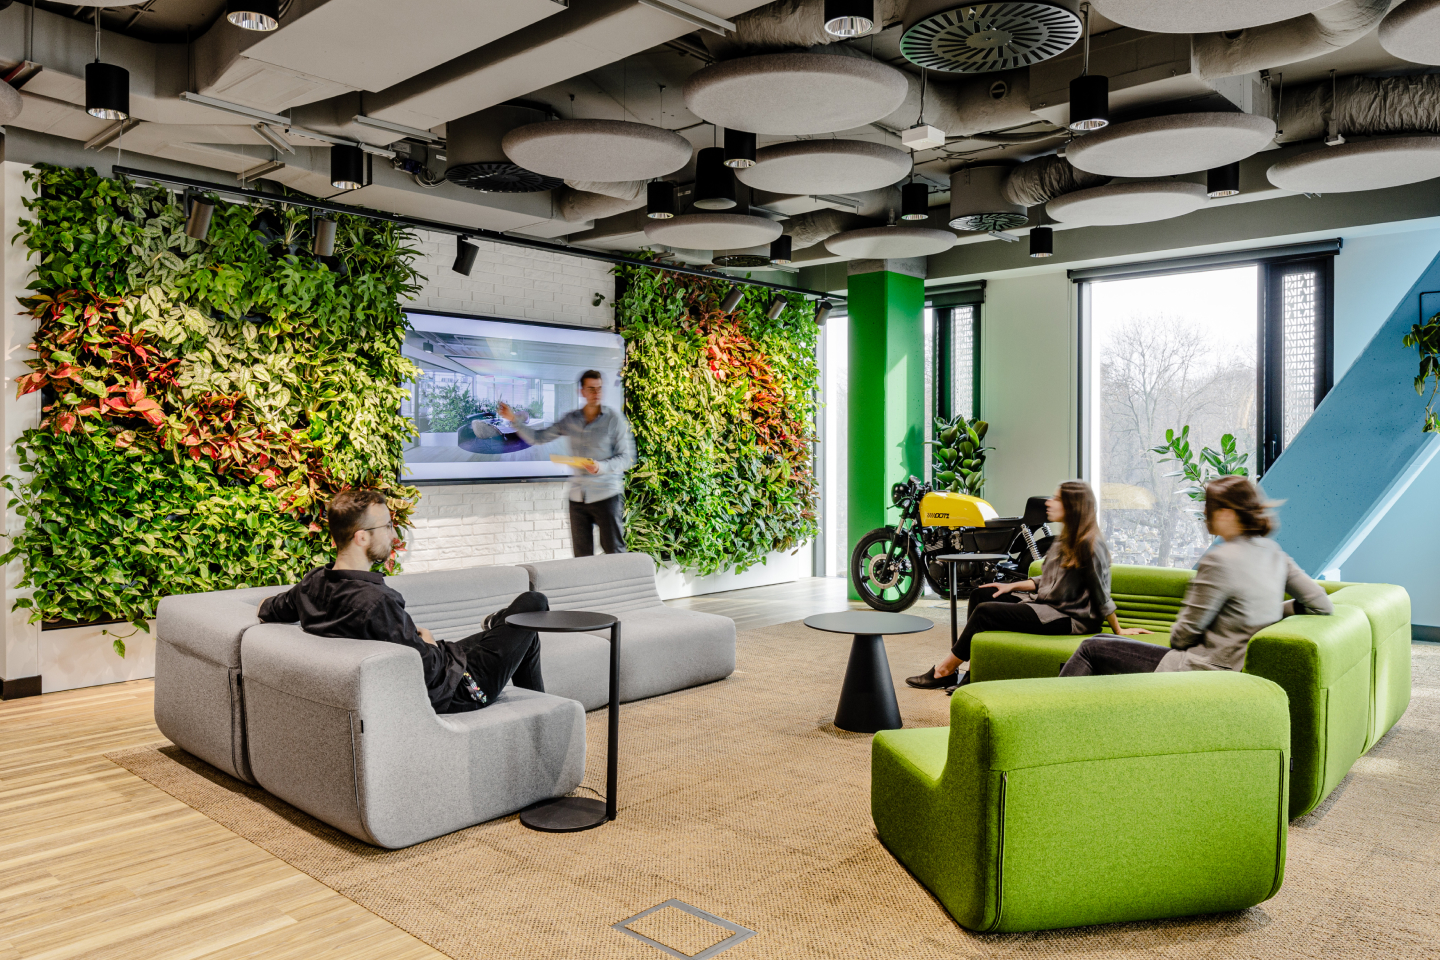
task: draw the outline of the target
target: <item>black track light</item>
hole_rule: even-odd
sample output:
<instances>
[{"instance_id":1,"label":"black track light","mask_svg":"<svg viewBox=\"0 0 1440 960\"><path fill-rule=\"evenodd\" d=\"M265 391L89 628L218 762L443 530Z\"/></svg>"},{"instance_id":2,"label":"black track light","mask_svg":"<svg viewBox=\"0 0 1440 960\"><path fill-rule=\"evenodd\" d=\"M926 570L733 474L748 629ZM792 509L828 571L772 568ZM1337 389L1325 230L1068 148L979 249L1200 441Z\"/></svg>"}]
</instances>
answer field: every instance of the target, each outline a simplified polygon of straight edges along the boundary
<instances>
[{"instance_id":1,"label":"black track light","mask_svg":"<svg viewBox=\"0 0 1440 960\"><path fill-rule=\"evenodd\" d=\"M767 310L767 317L772 320L778 319L784 311L788 305L785 299L777 294L771 302Z\"/></svg>"},{"instance_id":2,"label":"black track light","mask_svg":"<svg viewBox=\"0 0 1440 960\"><path fill-rule=\"evenodd\" d=\"M826 33L839 38L852 38L862 36L870 32L874 25L875 13L874 0L825 0L823 25Z\"/></svg>"},{"instance_id":3,"label":"black track light","mask_svg":"<svg viewBox=\"0 0 1440 960\"><path fill-rule=\"evenodd\" d=\"M693 205L701 210L727 210L736 206L736 183L733 170L724 165L724 149L712 147L698 150Z\"/></svg>"},{"instance_id":4,"label":"black track light","mask_svg":"<svg viewBox=\"0 0 1440 960\"><path fill-rule=\"evenodd\" d=\"M907 183L902 188L902 211L900 219L909 221L924 220L929 218L929 189L926 183Z\"/></svg>"},{"instance_id":5,"label":"black track light","mask_svg":"<svg viewBox=\"0 0 1440 960\"><path fill-rule=\"evenodd\" d=\"M724 166L734 169L746 169L756 165L756 137L754 133L726 128L724 135Z\"/></svg>"},{"instance_id":6,"label":"black track light","mask_svg":"<svg viewBox=\"0 0 1440 960\"><path fill-rule=\"evenodd\" d=\"M101 62L101 31L100 8L96 7L94 12L95 32L95 60L85 66L85 108L88 115L104 120L123 121L130 118L129 103L129 75L127 70L118 66Z\"/></svg>"},{"instance_id":7,"label":"black track light","mask_svg":"<svg viewBox=\"0 0 1440 960\"><path fill-rule=\"evenodd\" d=\"M1089 18L1090 4L1081 4L1083 23L1083 54L1081 75L1070 82L1069 129L1076 133L1093 132L1109 125L1108 77L1089 75L1089 45L1090 39Z\"/></svg>"},{"instance_id":8,"label":"black track light","mask_svg":"<svg viewBox=\"0 0 1440 960\"><path fill-rule=\"evenodd\" d=\"M243 29L264 32L276 30L279 26L280 0L228 0L226 7L226 18L232 24Z\"/></svg>"},{"instance_id":9,"label":"black track light","mask_svg":"<svg viewBox=\"0 0 1440 960\"><path fill-rule=\"evenodd\" d=\"M357 146L338 144L331 147L331 183L336 189L347 190L359 189L364 183L364 152Z\"/></svg>"},{"instance_id":10,"label":"black track light","mask_svg":"<svg viewBox=\"0 0 1440 960\"><path fill-rule=\"evenodd\" d=\"M332 257L334 253L337 224L335 220L327 218L318 218L313 221L313 237L312 252L316 257L323 258Z\"/></svg>"},{"instance_id":11,"label":"black track light","mask_svg":"<svg viewBox=\"0 0 1440 960\"><path fill-rule=\"evenodd\" d=\"M833 306L829 300L822 300L817 303L814 318L816 323L823 326L832 310Z\"/></svg>"},{"instance_id":12,"label":"black track light","mask_svg":"<svg viewBox=\"0 0 1440 960\"><path fill-rule=\"evenodd\" d=\"M779 265L784 265L792 263L792 237L787 234L783 234L771 243L769 251L769 263Z\"/></svg>"},{"instance_id":13,"label":"black track light","mask_svg":"<svg viewBox=\"0 0 1440 960\"><path fill-rule=\"evenodd\" d=\"M477 259L479 248L476 244L471 243L465 236L457 237L457 251L452 267L452 271L465 276L469 276Z\"/></svg>"},{"instance_id":14,"label":"black track light","mask_svg":"<svg viewBox=\"0 0 1440 960\"><path fill-rule=\"evenodd\" d=\"M1053 256L1053 228L1046 226L1040 226L1032 229L1029 236L1029 256L1033 258L1047 258Z\"/></svg>"},{"instance_id":15,"label":"black track light","mask_svg":"<svg viewBox=\"0 0 1440 960\"><path fill-rule=\"evenodd\" d=\"M728 314L734 312L743 298L743 289L737 284L732 286L720 303L720 312Z\"/></svg>"},{"instance_id":16,"label":"black track light","mask_svg":"<svg viewBox=\"0 0 1440 960\"><path fill-rule=\"evenodd\" d=\"M185 198L188 209L185 232L188 237L197 240L205 240L208 235L215 206L214 203L197 194L187 192Z\"/></svg>"},{"instance_id":17,"label":"black track light","mask_svg":"<svg viewBox=\"0 0 1440 960\"><path fill-rule=\"evenodd\" d=\"M1207 196L1213 199L1234 196L1240 194L1240 165L1238 161L1207 170Z\"/></svg>"},{"instance_id":18,"label":"black track light","mask_svg":"<svg viewBox=\"0 0 1440 960\"><path fill-rule=\"evenodd\" d=\"M651 181L647 186L647 218L662 220L672 219L678 212L676 184L671 181Z\"/></svg>"}]
</instances>

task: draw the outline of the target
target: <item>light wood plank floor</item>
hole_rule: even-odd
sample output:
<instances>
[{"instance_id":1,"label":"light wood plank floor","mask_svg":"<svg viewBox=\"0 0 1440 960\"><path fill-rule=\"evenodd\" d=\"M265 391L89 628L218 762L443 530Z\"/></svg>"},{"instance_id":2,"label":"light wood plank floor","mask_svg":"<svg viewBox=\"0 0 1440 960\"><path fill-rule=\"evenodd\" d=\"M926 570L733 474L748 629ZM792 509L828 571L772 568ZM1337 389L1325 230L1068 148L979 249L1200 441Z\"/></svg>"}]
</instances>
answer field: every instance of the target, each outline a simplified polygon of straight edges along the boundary
<instances>
[{"instance_id":1,"label":"light wood plank floor","mask_svg":"<svg viewBox=\"0 0 1440 960\"><path fill-rule=\"evenodd\" d=\"M230 958L384 960L443 958L442 954L103 758L104 753L163 740L153 721L153 682L145 680L0 702L0 960L82 960ZM847 607L843 578L812 578L792 583L674 601L675 606L732 616L742 630Z\"/></svg>"}]
</instances>

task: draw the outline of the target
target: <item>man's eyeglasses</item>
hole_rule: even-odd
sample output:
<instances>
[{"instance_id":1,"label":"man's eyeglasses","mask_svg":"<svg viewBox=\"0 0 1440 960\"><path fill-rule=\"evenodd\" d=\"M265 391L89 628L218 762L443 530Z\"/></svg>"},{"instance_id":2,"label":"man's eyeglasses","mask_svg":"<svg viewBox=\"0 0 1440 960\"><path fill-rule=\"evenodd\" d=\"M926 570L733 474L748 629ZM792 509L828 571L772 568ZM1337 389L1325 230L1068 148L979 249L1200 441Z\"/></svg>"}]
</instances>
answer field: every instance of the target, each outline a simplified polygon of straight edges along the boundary
<instances>
[{"instance_id":1,"label":"man's eyeglasses","mask_svg":"<svg viewBox=\"0 0 1440 960\"><path fill-rule=\"evenodd\" d=\"M382 525L364 528L360 528L366 531L389 528L393 531L394 527L393 520Z\"/></svg>"}]
</instances>

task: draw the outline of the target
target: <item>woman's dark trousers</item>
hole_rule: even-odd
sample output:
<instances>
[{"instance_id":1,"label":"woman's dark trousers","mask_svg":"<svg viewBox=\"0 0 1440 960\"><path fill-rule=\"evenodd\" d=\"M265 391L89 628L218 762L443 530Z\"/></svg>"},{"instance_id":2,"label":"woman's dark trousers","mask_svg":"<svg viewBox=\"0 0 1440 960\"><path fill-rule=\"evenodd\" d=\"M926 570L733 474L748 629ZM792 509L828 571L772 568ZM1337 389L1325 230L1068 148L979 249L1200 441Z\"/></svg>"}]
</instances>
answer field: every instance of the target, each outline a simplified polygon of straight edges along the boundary
<instances>
[{"instance_id":1,"label":"woman's dark trousers","mask_svg":"<svg viewBox=\"0 0 1440 960\"><path fill-rule=\"evenodd\" d=\"M978 633L989 631L1002 631L1044 635L1070 635L1073 631L1072 618L1062 617L1043 623L1031 605L1024 603L1011 592L996 597L993 590L982 587L973 591L969 599L966 622L951 652L963 662L970 659L972 637Z\"/></svg>"},{"instance_id":2,"label":"woman's dark trousers","mask_svg":"<svg viewBox=\"0 0 1440 960\"><path fill-rule=\"evenodd\" d=\"M1143 673L1154 673L1170 647L1113 636L1097 636L1085 639L1060 671L1061 677Z\"/></svg>"}]
</instances>

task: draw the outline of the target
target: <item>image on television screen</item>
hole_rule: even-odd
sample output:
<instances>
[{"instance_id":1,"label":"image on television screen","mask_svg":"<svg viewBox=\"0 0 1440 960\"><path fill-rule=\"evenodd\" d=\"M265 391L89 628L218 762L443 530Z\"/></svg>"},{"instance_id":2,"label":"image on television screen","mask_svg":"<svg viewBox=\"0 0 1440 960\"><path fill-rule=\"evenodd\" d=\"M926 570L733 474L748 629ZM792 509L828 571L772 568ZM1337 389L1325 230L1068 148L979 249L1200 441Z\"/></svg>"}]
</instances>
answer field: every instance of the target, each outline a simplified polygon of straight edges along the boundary
<instances>
[{"instance_id":1,"label":"image on television screen","mask_svg":"<svg viewBox=\"0 0 1440 960\"><path fill-rule=\"evenodd\" d=\"M551 455L570 455L569 442L563 437L531 447L497 411L502 401L523 415L532 431L547 427L584 402L579 393L578 376L587 369L598 369L604 377L603 406L623 410L620 376L625 340L613 332L408 311L409 329L402 353L423 371L418 382L407 385L410 394L400 412L414 423L418 432L405 451L404 481L563 479L575 473L574 468L550 461Z\"/></svg>"}]
</instances>

